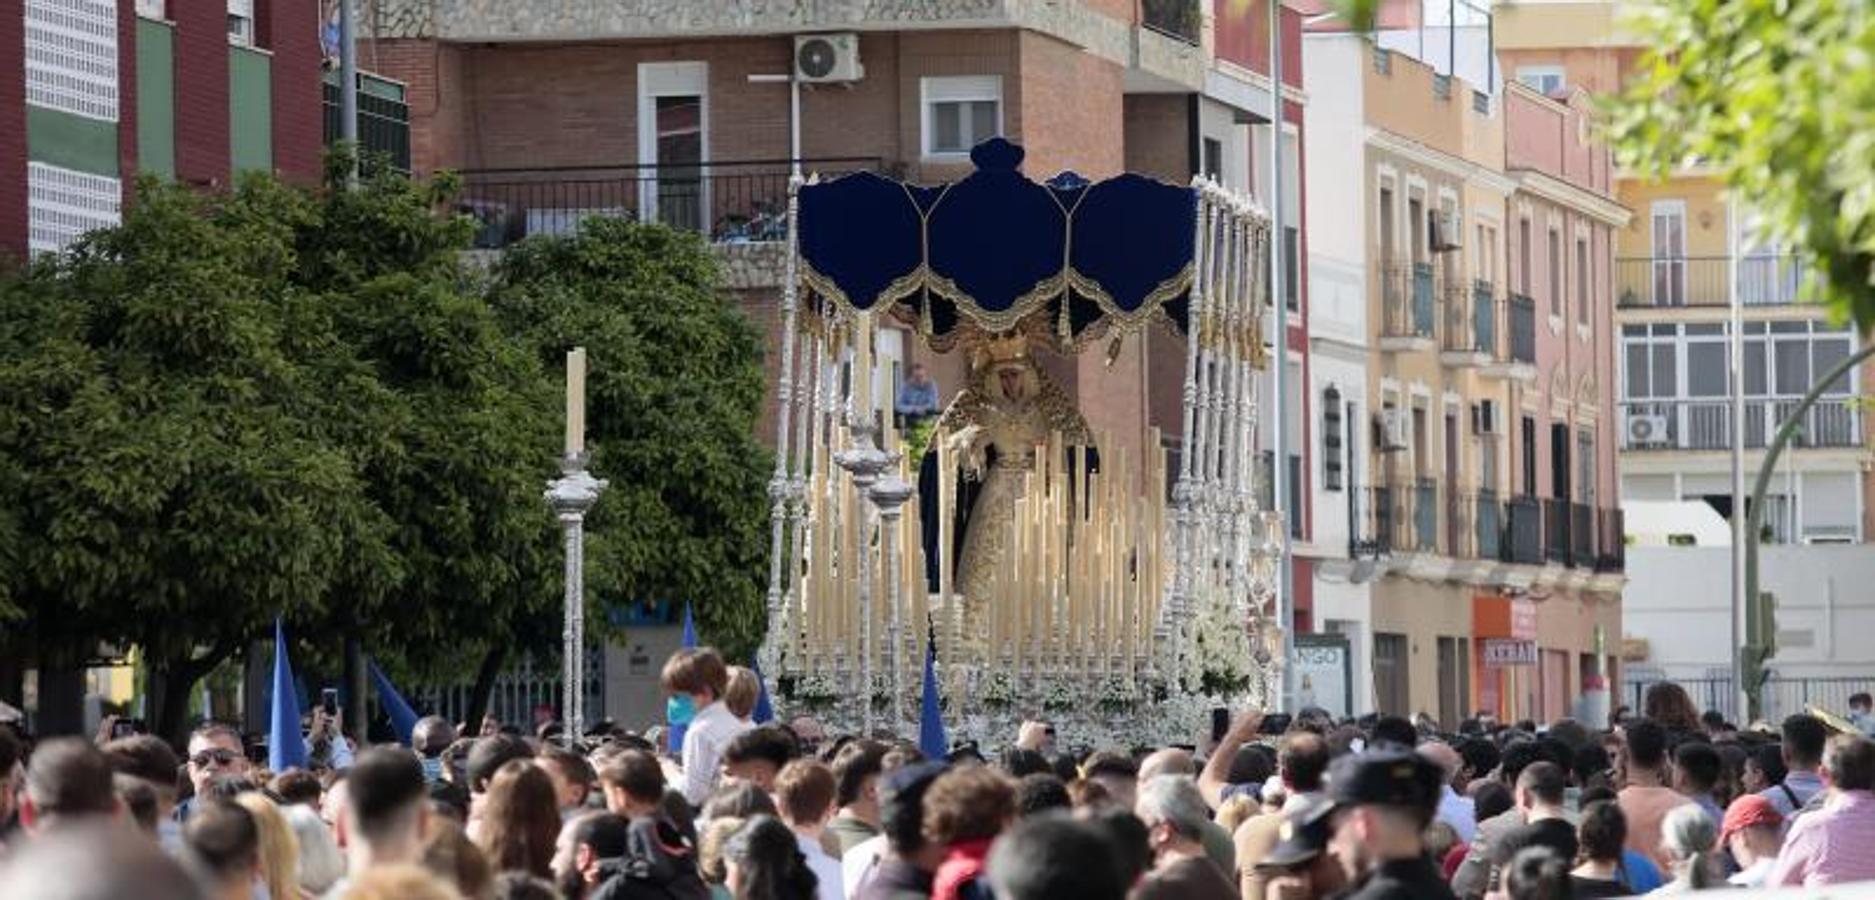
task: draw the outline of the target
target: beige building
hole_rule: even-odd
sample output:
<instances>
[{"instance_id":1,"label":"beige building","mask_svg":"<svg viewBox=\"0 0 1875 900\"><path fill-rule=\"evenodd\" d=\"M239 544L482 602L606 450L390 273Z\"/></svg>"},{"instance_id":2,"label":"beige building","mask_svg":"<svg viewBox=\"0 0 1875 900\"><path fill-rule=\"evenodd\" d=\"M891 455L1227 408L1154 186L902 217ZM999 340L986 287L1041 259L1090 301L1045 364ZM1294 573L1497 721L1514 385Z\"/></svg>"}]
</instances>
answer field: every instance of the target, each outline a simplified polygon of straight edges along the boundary
<instances>
[{"instance_id":1,"label":"beige building","mask_svg":"<svg viewBox=\"0 0 1875 900\"><path fill-rule=\"evenodd\" d=\"M1315 597L1318 622L1351 637L1371 708L1390 713L1428 712L1449 725L1481 708L1502 716L1553 718L1568 713L1587 676L1606 672L1606 635L1619 634L1620 554L1612 451L1588 449L1610 412L1612 230L1626 221L1609 195L1607 155L1589 145L1581 103L1557 103L1516 87L1495 96L1356 35L1310 34L1306 51L1312 129L1342 127L1364 136L1353 190L1326 185L1345 173L1327 172L1310 180L1312 245L1356 242L1361 308L1346 318L1363 323L1365 361L1357 391L1317 381L1323 409L1341 405L1344 421L1321 431L1338 439L1347 496L1348 557L1322 566ZM1322 335L1314 366L1323 372L1338 336L1328 291L1317 283L1311 330ZM1553 226L1560 259L1523 236ZM1318 511L1336 503L1317 495Z\"/></svg>"}]
</instances>

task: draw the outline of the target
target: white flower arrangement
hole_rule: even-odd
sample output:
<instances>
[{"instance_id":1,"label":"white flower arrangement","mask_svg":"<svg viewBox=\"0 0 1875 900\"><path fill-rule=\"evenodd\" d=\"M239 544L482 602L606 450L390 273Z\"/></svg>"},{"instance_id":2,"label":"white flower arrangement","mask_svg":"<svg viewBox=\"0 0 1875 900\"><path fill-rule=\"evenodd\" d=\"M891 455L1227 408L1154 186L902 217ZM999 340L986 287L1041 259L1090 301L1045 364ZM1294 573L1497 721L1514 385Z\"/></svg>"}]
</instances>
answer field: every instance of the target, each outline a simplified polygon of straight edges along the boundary
<instances>
[{"instance_id":1,"label":"white flower arrangement","mask_svg":"<svg viewBox=\"0 0 1875 900\"><path fill-rule=\"evenodd\" d=\"M1227 591L1220 586L1202 590L1194 599L1195 614L1190 622L1181 675L1182 686L1187 693L1228 697L1240 695L1249 688L1256 668L1247 623Z\"/></svg>"}]
</instances>

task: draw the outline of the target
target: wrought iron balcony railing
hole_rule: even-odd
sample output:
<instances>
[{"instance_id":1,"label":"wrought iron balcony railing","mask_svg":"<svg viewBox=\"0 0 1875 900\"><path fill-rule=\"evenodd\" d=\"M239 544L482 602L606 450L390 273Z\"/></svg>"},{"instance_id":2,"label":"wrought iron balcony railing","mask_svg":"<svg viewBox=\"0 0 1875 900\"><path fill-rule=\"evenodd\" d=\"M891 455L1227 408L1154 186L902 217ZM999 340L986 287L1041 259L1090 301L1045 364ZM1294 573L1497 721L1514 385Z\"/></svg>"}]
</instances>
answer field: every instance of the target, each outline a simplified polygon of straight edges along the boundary
<instances>
[{"instance_id":1,"label":"wrought iron balcony railing","mask_svg":"<svg viewBox=\"0 0 1875 900\"><path fill-rule=\"evenodd\" d=\"M701 232L714 242L733 243L785 240L788 182L794 165L787 160L707 162L702 164L469 170L461 172L464 184L460 205L484 224L476 237L479 248L501 248L530 235L568 233L590 217L616 217L658 222L680 229ZM875 157L802 159L802 170L826 176L881 170L883 161Z\"/></svg>"}]
</instances>

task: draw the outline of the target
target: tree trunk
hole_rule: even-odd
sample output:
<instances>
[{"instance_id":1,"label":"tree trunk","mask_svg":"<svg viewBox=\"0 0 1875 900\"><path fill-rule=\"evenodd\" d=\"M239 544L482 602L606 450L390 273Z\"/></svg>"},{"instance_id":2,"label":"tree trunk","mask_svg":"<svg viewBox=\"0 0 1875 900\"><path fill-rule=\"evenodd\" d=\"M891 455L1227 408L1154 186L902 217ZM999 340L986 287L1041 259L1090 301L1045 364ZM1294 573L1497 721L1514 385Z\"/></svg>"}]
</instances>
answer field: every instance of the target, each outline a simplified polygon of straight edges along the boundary
<instances>
[{"instance_id":1,"label":"tree trunk","mask_svg":"<svg viewBox=\"0 0 1875 900\"><path fill-rule=\"evenodd\" d=\"M162 738L179 750L185 749L192 724L188 716L190 696L197 680L152 660L148 684L148 710L147 725L151 733Z\"/></svg>"},{"instance_id":2,"label":"tree trunk","mask_svg":"<svg viewBox=\"0 0 1875 900\"><path fill-rule=\"evenodd\" d=\"M228 643L211 648L204 657L150 658L148 689L149 706L147 722L151 733L168 741L179 750L185 748L189 733L195 724L188 715L190 696L198 682L238 648L238 644Z\"/></svg>"},{"instance_id":3,"label":"tree trunk","mask_svg":"<svg viewBox=\"0 0 1875 900\"><path fill-rule=\"evenodd\" d=\"M13 648L0 648L0 701L19 709L24 709L24 673L25 669L23 657Z\"/></svg>"},{"instance_id":4,"label":"tree trunk","mask_svg":"<svg viewBox=\"0 0 1875 900\"><path fill-rule=\"evenodd\" d=\"M347 637L344 644L343 697L343 732L355 748L362 748L365 743L368 722L367 703L368 692L367 677L362 641L355 637Z\"/></svg>"},{"instance_id":5,"label":"tree trunk","mask_svg":"<svg viewBox=\"0 0 1875 900\"><path fill-rule=\"evenodd\" d=\"M466 734L479 734L480 722L488 707L488 703L495 681L507 656L506 646L494 645L486 652L479 667L468 706L464 713L463 728Z\"/></svg>"},{"instance_id":6,"label":"tree trunk","mask_svg":"<svg viewBox=\"0 0 1875 900\"><path fill-rule=\"evenodd\" d=\"M85 669L82 662L60 661L43 661L38 670L38 709L35 724L35 732L42 737L86 734L85 700Z\"/></svg>"}]
</instances>

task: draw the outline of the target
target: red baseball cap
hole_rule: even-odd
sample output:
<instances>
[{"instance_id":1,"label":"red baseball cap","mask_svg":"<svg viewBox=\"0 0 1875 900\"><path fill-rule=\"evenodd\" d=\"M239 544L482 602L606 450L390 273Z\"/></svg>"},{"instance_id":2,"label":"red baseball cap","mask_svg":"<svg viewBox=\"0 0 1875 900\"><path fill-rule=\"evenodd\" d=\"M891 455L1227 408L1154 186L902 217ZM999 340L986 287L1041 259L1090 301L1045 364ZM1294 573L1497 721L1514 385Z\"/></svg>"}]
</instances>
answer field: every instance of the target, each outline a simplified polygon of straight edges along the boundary
<instances>
[{"instance_id":1,"label":"red baseball cap","mask_svg":"<svg viewBox=\"0 0 1875 900\"><path fill-rule=\"evenodd\" d=\"M1757 826L1780 826L1785 818L1768 800L1756 794L1746 794L1734 800L1725 813L1718 845L1723 846L1731 835L1746 828Z\"/></svg>"}]
</instances>

